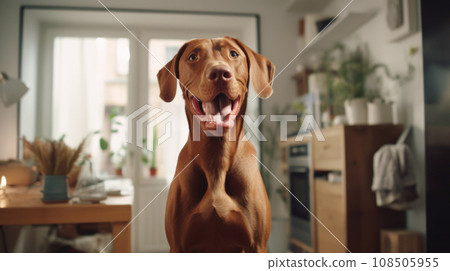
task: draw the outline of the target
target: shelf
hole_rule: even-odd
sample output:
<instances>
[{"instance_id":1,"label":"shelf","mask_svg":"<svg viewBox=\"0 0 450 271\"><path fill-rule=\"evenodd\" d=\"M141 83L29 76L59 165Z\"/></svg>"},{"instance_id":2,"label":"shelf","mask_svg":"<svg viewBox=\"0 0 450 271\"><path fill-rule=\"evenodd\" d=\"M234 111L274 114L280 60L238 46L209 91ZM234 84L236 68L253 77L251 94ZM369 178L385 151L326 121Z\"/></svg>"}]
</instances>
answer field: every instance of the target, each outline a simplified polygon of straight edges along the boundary
<instances>
[{"instance_id":1,"label":"shelf","mask_svg":"<svg viewBox=\"0 0 450 271\"><path fill-rule=\"evenodd\" d=\"M377 12L347 12L343 13L326 29L304 50L303 54L315 53L317 52L324 51L333 47L337 43L342 40L347 36L354 32L372 18Z\"/></svg>"},{"instance_id":2,"label":"shelf","mask_svg":"<svg viewBox=\"0 0 450 271\"><path fill-rule=\"evenodd\" d=\"M292 12L310 13L314 13L322 11L324 8L332 2L332 0L317 0L313 1L309 0L290 0L288 3L287 7L287 11Z\"/></svg>"}]
</instances>

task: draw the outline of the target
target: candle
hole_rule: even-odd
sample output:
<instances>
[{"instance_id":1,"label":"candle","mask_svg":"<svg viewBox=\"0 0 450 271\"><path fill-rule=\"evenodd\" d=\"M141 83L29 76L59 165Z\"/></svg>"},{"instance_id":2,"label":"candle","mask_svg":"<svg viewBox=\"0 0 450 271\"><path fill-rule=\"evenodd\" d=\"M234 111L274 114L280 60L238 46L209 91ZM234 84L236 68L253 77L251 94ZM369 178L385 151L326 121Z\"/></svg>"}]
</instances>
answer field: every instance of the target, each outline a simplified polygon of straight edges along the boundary
<instances>
[{"instance_id":1,"label":"candle","mask_svg":"<svg viewBox=\"0 0 450 271\"><path fill-rule=\"evenodd\" d=\"M5 176L2 176L0 184L0 189L4 189L6 186L7 185L6 178Z\"/></svg>"}]
</instances>

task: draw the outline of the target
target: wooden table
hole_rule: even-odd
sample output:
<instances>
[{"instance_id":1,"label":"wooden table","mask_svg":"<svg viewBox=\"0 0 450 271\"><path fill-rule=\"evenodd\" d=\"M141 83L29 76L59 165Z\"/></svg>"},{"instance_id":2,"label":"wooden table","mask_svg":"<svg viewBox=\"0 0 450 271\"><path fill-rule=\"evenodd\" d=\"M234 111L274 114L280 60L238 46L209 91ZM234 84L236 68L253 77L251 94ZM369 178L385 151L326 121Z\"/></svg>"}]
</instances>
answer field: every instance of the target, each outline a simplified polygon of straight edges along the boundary
<instances>
[{"instance_id":1,"label":"wooden table","mask_svg":"<svg viewBox=\"0 0 450 271\"><path fill-rule=\"evenodd\" d=\"M42 198L41 187L35 187L31 188L23 187L6 187L6 195L0 190L0 225L17 225L40 224L66 224L89 223L111 223L113 238L117 236L113 243L113 252L131 252L131 226L126 227L131 220L133 196L110 196L105 200L100 203L96 204L58 203L43 203L40 199Z\"/></svg>"}]
</instances>

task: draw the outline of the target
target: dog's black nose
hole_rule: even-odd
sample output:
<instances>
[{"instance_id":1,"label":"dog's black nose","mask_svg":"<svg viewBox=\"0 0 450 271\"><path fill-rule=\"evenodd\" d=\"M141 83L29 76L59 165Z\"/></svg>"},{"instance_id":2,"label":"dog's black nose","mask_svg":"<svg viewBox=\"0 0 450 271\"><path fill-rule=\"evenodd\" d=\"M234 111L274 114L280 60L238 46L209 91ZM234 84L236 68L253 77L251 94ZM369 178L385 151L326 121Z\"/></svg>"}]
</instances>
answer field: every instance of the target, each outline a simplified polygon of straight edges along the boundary
<instances>
[{"instance_id":1,"label":"dog's black nose","mask_svg":"<svg viewBox=\"0 0 450 271\"><path fill-rule=\"evenodd\" d=\"M211 68L207 76L208 76L208 80L213 81L228 81L232 79L232 73L229 67L228 67L224 65L219 65Z\"/></svg>"}]
</instances>

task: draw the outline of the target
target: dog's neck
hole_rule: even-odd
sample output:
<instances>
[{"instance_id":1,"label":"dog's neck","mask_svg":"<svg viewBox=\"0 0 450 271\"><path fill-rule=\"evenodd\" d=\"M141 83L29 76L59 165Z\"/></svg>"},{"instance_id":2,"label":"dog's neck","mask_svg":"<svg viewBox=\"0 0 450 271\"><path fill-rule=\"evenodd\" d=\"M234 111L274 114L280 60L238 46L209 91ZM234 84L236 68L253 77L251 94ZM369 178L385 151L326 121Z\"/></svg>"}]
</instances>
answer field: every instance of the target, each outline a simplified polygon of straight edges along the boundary
<instances>
[{"instance_id":1,"label":"dog's neck","mask_svg":"<svg viewBox=\"0 0 450 271\"><path fill-rule=\"evenodd\" d=\"M221 175L229 170L233 163L235 156L238 152L238 147L244 136L244 128L242 115L245 113L247 100L245 98L239 113L235 120L235 125L229 129L223 130L223 135L219 136L215 136L207 135L204 130L194 125L194 117L187 107L186 112L189 124L189 137L187 143L188 150L191 156L194 157L198 154L204 158L200 159L200 166L205 171L209 171L210 174L217 176ZM196 129L199 131L194 131Z\"/></svg>"}]
</instances>

